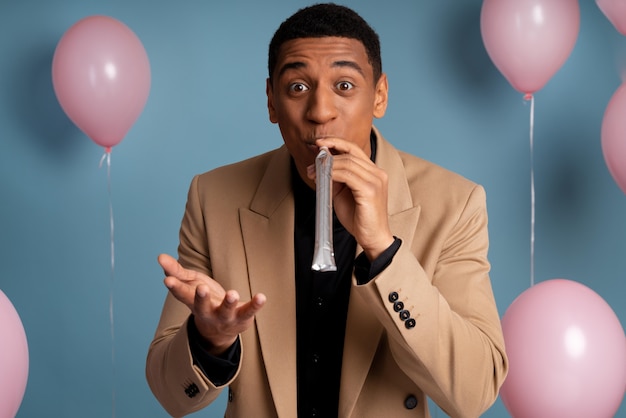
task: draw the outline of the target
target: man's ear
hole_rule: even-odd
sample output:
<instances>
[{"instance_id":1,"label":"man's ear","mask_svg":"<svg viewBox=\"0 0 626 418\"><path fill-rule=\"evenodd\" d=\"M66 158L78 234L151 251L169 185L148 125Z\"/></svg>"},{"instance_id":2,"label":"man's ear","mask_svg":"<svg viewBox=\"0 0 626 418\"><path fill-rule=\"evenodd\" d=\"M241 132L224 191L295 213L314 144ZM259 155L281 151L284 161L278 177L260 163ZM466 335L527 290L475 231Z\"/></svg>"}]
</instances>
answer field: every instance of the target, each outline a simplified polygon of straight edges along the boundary
<instances>
[{"instance_id":1,"label":"man's ear","mask_svg":"<svg viewBox=\"0 0 626 418\"><path fill-rule=\"evenodd\" d=\"M388 82L386 74L382 73L376 85L375 90L374 112L373 114L375 118L382 118L385 114L388 103Z\"/></svg>"},{"instance_id":2,"label":"man's ear","mask_svg":"<svg viewBox=\"0 0 626 418\"><path fill-rule=\"evenodd\" d=\"M271 123L277 123L276 113L275 108L273 102L273 92L271 80L267 77L266 84L267 105L268 109L269 119Z\"/></svg>"}]
</instances>

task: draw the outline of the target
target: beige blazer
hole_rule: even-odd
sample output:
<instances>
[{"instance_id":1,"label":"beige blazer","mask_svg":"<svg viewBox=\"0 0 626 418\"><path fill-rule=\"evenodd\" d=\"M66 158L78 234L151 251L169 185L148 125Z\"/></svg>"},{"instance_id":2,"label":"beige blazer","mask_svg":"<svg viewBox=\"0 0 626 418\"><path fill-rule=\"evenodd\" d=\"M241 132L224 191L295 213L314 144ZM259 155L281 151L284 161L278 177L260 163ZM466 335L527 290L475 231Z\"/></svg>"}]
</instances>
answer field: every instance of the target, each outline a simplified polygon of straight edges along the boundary
<instances>
[{"instance_id":1,"label":"beige blazer","mask_svg":"<svg viewBox=\"0 0 626 418\"><path fill-rule=\"evenodd\" d=\"M404 241L392 263L368 285L357 286L353 276L346 329L339 406L339 417L428 417L427 395L452 417L477 417L494 402L508 368L499 318L489 278L487 216L484 188L438 166L395 149L377 132L377 164L389 174L389 221L393 233ZM250 329L241 335L242 355L238 372L226 386L215 387L192 362L186 329L189 309L168 294L156 333L148 354L146 369L148 383L158 400L173 417L198 411L213 401L228 386L226 417L251 418L275 417L296 418L296 336L294 266L294 204L290 181L290 156L284 147L242 162L212 170L193 179L180 232L179 259L183 266L210 274L227 289L237 289L244 301L260 291L266 294L267 302ZM410 314L412 328L394 309L394 299L401 301Z\"/></svg>"}]
</instances>

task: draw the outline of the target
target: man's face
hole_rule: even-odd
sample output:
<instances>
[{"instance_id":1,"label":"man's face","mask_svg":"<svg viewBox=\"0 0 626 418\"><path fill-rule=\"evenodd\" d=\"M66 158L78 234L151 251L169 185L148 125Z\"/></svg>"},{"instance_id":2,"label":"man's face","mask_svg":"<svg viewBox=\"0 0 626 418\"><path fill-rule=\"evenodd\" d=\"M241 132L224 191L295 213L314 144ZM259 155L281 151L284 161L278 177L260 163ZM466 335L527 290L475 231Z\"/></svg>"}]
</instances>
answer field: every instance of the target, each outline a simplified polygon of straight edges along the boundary
<instances>
[{"instance_id":1,"label":"man's face","mask_svg":"<svg viewBox=\"0 0 626 418\"><path fill-rule=\"evenodd\" d=\"M300 175L309 186L314 187L313 182L306 177L306 167L313 164L319 150L315 143L317 139L328 137L341 138L356 144L370 156L370 135L373 119L384 116L387 104L387 81L384 73L376 83L364 45L358 40L340 37L303 38L287 41L280 48L272 83L267 82L268 106L270 121L278 124L285 144L293 158Z\"/></svg>"}]
</instances>

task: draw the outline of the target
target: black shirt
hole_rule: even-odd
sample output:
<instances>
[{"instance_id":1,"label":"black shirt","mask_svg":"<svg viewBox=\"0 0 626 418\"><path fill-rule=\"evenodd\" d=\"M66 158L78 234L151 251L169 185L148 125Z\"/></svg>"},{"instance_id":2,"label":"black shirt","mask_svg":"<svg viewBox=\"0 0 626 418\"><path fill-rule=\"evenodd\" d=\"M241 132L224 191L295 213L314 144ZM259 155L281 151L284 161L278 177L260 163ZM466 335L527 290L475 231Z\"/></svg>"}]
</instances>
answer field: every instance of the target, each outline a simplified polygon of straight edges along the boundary
<instances>
[{"instance_id":1,"label":"black shirt","mask_svg":"<svg viewBox=\"0 0 626 418\"><path fill-rule=\"evenodd\" d=\"M337 271L319 272L311 269L315 240L315 226L316 192L305 184L292 163L292 179L295 201L295 257L296 297L298 417L337 417L344 336L356 241L344 228L333 213L333 244Z\"/></svg>"},{"instance_id":2,"label":"black shirt","mask_svg":"<svg viewBox=\"0 0 626 418\"><path fill-rule=\"evenodd\" d=\"M336 417L338 413L340 381L346 322L356 246L356 241L341 224L333 211L333 245L335 261L337 266L337 271L319 272L311 269L315 240L315 226L316 192L305 184L300 177L292 159L291 175L295 204L295 221L294 236L295 258L297 350L297 401L298 417ZM371 160L375 161L376 147L376 139L373 131L370 136L371 151Z\"/></svg>"}]
</instances>

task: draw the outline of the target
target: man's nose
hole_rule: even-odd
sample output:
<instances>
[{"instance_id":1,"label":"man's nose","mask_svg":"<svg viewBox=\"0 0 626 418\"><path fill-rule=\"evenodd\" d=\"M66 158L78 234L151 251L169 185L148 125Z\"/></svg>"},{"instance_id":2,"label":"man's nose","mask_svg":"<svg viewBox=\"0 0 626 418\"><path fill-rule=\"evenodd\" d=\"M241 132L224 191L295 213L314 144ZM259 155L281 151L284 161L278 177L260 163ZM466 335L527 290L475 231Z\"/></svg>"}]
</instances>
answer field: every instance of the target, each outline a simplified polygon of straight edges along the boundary
<instances>
[{"instance_id":1,"label":"man's nose","mask_svg":"<svg viewBox=\"0 0 626 418\"><path fill-rule=\"evenodd\" d=\"M313 90L309 97L307 116L310 121L320 124L325 123L333 119L337 116L336 96L331 89L318 87Z\"/></svg>"}]
</instances>

